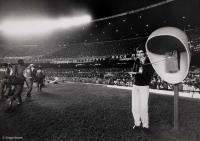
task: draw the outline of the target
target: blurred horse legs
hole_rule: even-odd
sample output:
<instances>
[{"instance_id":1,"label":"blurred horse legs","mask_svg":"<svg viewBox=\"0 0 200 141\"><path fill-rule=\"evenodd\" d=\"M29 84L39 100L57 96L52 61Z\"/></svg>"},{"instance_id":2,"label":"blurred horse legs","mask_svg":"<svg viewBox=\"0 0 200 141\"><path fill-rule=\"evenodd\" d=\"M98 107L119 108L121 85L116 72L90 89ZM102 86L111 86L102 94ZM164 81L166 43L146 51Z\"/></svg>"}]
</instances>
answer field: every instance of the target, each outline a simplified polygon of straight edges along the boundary
<instances>
[{"instance_id":1,"label":"blurred horse legs","mask_svg":"<svg viewBox=\"0 0 200 141\"><path fill-rule=\"evenodd\" d=\"M33 85L33 79L31 78L27 78L26 80L26 84L28 89L26 94L28 98L29 97L31 96L31 93Z\"/></svg>"}]
</instances>

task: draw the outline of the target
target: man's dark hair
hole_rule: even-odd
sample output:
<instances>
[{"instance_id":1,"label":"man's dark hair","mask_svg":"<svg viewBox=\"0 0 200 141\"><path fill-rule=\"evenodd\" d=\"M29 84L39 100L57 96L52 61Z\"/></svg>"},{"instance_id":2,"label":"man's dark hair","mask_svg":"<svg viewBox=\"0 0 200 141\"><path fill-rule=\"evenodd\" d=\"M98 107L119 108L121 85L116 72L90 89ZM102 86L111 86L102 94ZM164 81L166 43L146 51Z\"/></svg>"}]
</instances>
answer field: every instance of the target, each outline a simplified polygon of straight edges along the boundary
<instances>
[{"instance_id":1,"label":"man's dark hair","mask_svg":"<svg viewBox=\"0 0 200 141\"><path fill-rule=\"evenodd\" d=\"M136 48L136 52L139 50L143 50L141 51L146 52L145 48L145 44L140 44L142 45L138 45L140 46Z\"/></svg>"}]
</instances>

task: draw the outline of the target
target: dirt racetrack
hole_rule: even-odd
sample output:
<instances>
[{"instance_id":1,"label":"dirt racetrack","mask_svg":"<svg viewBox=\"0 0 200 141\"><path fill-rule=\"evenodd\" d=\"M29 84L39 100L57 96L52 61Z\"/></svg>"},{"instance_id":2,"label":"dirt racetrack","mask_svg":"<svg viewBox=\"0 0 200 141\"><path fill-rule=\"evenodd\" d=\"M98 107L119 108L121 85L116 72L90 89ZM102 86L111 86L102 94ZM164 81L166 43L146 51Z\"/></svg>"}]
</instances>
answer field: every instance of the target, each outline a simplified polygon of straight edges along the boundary
<instances>
[{"instance_id":1,"label":"dirt racetrack","mask_svg":"<svg viewBox=\"0 0 200 141\"><path fill-rule=\"evenodd\" d=\"M173 130L173 97L160 95L150 94L149 105L150 126L152 131L150 135L147 135L142 132L138 133L133 133L132 128L134 122L131 111L131 91L108 88L101 85L92 85L76 83L55 84L50 84L41 92L37 92L34 88L31 99L27 99L23 96L23 105L14 107L13 110L5 110L5 103L0 102L0 140L12 140L35 141L116 141L200 141L200 100L193 100L184 98L180 98L179 109L180 127L179 131L175 132Z\"/></svg>"}]
</instances>

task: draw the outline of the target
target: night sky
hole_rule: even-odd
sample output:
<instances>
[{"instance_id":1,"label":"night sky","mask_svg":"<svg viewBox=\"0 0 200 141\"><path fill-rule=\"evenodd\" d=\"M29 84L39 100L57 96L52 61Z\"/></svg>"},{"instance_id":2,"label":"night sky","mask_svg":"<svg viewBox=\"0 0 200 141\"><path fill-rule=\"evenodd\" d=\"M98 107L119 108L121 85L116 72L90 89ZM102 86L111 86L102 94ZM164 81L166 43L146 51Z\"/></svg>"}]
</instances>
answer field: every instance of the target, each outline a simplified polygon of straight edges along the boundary
<instances>
[{"instance_id":1,"label":"night sky","mask_svg":"<svg viewBox=\"0 0 200 141\"><path fill-rule=\"evenodd\" d=\"M162 1L163 0L1 0L0 3L0 15L1 17L24 16L37 15L42 16L54 16L52 17L65 16L75 14L80 12L82 13L86 12L92 15L94 19L109 16L123 12L128 11L139 8L155 3Z\"/></svg>"}]
</instances>

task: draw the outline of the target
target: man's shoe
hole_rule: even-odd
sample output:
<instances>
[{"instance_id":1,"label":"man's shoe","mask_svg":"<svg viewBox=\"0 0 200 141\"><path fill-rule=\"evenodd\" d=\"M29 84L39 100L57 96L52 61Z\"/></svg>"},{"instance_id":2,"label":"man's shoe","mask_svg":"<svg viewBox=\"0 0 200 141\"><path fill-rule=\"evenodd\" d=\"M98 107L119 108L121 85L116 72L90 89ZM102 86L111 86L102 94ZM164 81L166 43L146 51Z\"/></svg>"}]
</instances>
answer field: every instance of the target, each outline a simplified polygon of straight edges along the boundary
<instances>
[{"instance_id":1,"label":"man's shoe","mask_svg":"<svg viewBox=\"0 0 200 141\"><path fill-rule=\"evenodd\" d=\"M141 131L141 127L139 126L134 125L133 127L133 131L136 133L140 132Z\"/></svg>"},{"instance_id":2,"label":"man's shoe","mask_svg":"<svg viewBox=\"0 0 200 141\"><path fill-rule=\"evenodd\" d=\"M148 128L143 127L142 130L146 135L150 135L152 133L150 129Z\"/></svg>"}]
</instances>

